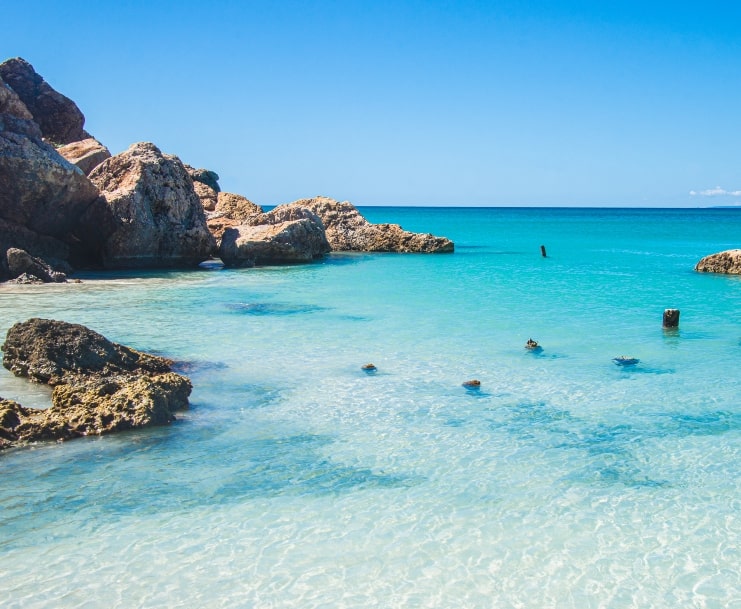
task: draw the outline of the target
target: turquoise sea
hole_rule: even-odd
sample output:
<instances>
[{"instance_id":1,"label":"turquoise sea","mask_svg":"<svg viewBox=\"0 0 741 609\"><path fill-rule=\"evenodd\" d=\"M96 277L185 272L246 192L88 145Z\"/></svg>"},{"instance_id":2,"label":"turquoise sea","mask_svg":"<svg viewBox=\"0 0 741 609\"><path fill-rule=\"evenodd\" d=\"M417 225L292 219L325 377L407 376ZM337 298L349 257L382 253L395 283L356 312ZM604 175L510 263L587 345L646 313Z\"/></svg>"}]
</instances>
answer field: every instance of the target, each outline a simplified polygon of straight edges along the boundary
<instances>
[{"instance_id":1,"label":"turquoise sea","mask_svg":"<svg viewBox=\"0 0 741 609\"><path fill-rule=\"evenodd\" d=\"M333 254L317 264L251 269L85 275L81 284L0 287L0 334L17 321L38 316L85 324L115 341L177 359L194 384L192 407L171 426L113 436L34 446L0 453L0 606L6 609L69 608L483 608L741 608L741 278L694 273L693 266L704 255L741 246L741 209L381 208L361 209L371 222L398 222L406 229L448 236L457 244L453 255ZM49 391L0 370L0 395L30 406L46 405ZM661 329L665 308L681 309L679 331ZM621 354L641 359L626 369L612 363ZM530 336L543 345L540 354L523 349ZM468 391L460 383L480 379L480 391ZM360 370L369 361L379 368L374 376Z\"/></svg>"}]
</instances>

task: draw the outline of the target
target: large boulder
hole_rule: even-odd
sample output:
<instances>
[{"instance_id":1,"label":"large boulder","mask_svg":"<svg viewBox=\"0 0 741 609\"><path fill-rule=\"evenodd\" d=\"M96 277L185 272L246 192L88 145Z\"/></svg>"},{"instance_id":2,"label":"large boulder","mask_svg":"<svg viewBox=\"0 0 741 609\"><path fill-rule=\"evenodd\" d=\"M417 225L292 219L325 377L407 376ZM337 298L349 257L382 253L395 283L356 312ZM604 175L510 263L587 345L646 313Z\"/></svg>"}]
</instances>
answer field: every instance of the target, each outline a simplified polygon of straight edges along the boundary
<instances>
[{"instance_id":1,"label":"large boulder","mask_svg":"<svg viewBox=\"0 0 741 609\"><path fill-rule=\"evenodd\" d=\"M219 250L219 256L226 266L250 266L264 264L274 264L308 262L321 257L330 250L321 220L309 210L300 208L280 209L276 208L273 211L254 217L255 224L244 224L231 228L227 228L223 233Z\"/></svg>"},{"instance_id":2,"label":"large boulder","mask_svg":"<svg viewBox=\"0 0 741 609\"><path fill-rule=\"evenodd\" d=\"M177 410L187 408L192 386L187 378L172 372L170 360L137 351L110 341L84 326L53 320L31 319L10 328L3 348L3 365L17 375L54 386L51 406L47 409L29 409L11 400L0 399L0 449L22 443L44 440L63 440L86 435L107 433L152 425L163 425L173 421Z\"/></svg>"},{"instance_id":3,"label":"large boulder","mask_svg":"<svg viewBox=\"0 0 741 609\"><path fill-rule=\"evenodd\" d=\"M194 168L187 164L183 164L194 183L200 183L205 185L218 194L221 190L219 184L218 185L219 178L218 174L214 171L202 168Z\"/></svg>"},{"instance_id":4,"label":"large boulder","mask_svg":"<svg viewBox=\"0 0 741 609\"><path fill-rule=\"evenodd\" d=\"M32 120L33 116L14 90L0 77L0 114L8 114L23 119Z\"/></svg>"},{"instance_id":5,"label":"large boulder","mask_svg":"<svg viewBox=\"0 0 741 609\"><path fill-rule=\"evenodd\" d=\"M44 138L55 144L59 145L81 140L89 137L83 128L85 119L82 113L74 102L51 87L34 69L28 62L21 58L12 58L0 64L0 76L18 96L40 127Z\"/></svg>"},{"instance_id":6,"label":"large boulder","mask_svg":"<svg viewBox=\"0 0 741 609\"><path fill-rule=\"evenodd\" d=\"M66 144L57 148L57 152L67 160L78 167L85 175L89 175L92 170L98 165L111 156L111 154L107 147L94 138L91 137L86 139Z\"/></svg>"},{"instance_id":7,"label":"large boulder","mask_svg":"<svg viewBox=\"0 0 741 609\"><path fill-rule=\"evenodd\" d=\"M72 230L79 218L98 197L98 191L81 170L59 155L53 147L41 139L38 127L33 121L8 114L0 114L0 217L8 222L26 227L35 233L61 238Z\"/></svg>"},{"instance_id":8,"label":"large boulder","mask_svg":"<svg viewBox=\"0 0 741 609\"><path fill-rule=\"evenodd\" d=\"M176 156L164 154L152 143L136 143L124 152L107 159L91 172L90 179L97 186L116 220L116 228L103 244L101 253L104 266L110 268L177 267L195 266L212 255L216 249L216 243L207 226L203 208L193 186L193 182L182 163Z\"/></svg>"},{"instance_id":9,"label":"large boulder","mask_svg":"<svg viewBox=\"0 0 741 609\"><path fill-rule=\"evenodd\" d=\"M294 202L291 206L305 207L319 216L323 222L328 240L333 251L405 252L436 253L447 253L455 251L453 242L444 237L437 237L430 234L416 233L405 231L397 224L373 224L367 221L351 203L337 201L327 197L317 197L310 199L304 199Z\"/></svg>"},{"instance_id":10,"label":"large boulder","mask_svg":"<svg viewBox=\"0 0 741 609\"><path fill-rule=\"evenodd\" d=\"M701 272L732 274L741 274L741 249L732 249L706 256L701 259L695 267L695 270Z\"/></svg>"},{"instance_id":11,"label":"large boulder","mask_svg":"<svg viewBox=\"0 0 741 609\"><path fill-rule=\"evenodd\" d=\"M164 358L147 354L110 341L98 333L82 325L47 319L31 318L25 322L17 323L9 329L3 347L3 366L17 376L26 377L34 381L53 385L71 382L79 378L94 375L103 376L130 374L159 374L170 371L172 362Z\"/></svg>"}]
</instances>

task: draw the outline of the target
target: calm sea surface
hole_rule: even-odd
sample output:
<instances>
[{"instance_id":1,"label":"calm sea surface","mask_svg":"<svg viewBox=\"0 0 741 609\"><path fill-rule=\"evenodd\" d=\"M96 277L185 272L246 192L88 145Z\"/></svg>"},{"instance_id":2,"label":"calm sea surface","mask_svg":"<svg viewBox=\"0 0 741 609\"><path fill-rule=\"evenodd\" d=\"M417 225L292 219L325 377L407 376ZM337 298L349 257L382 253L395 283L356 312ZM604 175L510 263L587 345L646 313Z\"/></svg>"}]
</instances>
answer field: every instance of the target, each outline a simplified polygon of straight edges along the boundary
<instances>
[{"instance_id":1,"label":"calm sea surface","mask_svg":"<svg viewBox=\"0 0 741 609\"><path fill-rule=\"evenodd\" d=\"M31 447L0 453L0 607L13 608L579 608L740 608L741 599L741 278L694 273L693 267L703 255L741 246L741 210L365 208L367 219L447 236L457 244L453 255L335 254L316 264L252 269L83 276L83 284L0 287L0 337L15 322L38 316L85 324L117 342L178 359L193 382L192 408L170 427ZM0 395L33 407L48 405L48 391L0 370ZM665 308L681 309L679 332L661 330ZM621 354L641 359L634 368L621 368L611 361ZM544 347L539 354L523 349L530 336ZM482 389L468 392L460 383L479 378ZM372 377L360 369L369 361L379 368Z\"/></svg>"}]
</instances>

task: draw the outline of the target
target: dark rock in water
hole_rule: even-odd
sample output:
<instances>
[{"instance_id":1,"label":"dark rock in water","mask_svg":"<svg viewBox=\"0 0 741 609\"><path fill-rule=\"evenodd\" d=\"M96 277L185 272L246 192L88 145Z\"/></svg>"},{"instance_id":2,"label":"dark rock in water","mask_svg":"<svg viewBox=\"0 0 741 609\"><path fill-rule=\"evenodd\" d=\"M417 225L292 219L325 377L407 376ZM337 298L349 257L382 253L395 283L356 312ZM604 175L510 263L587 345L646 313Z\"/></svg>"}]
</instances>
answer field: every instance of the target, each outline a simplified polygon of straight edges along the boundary
<instances>
[{"instance_id":1,"label":"dark rock in water","mask_svg":"<svg viewBox=\"0 0 741 609\"><path fill-rule=\"evenodd\" d=\"M85 326L60 321L32 318L27 321L15 324L9 329L3 347L3 366L17 376L27 377L34 381L55 385L67 382L81 376L100 375L104 376L129 373L146 374L159 374L171 371L171 361L164 358L143 353L112 342Z\"/></svg>"},{"instance_id":2,"label":"dark rock in water","mask_svg":"<svg viewBox=\"0 0 741 609\"><path fill-rule=\"evenodd\" d=\"M82 113L74 102L54 89L38 74L30 64L21 58L12 58L0 64L0 76L18 96L30 112L34 120L40 127L44 138L56 144L64 144L85 139L88 135L83 128L85 119Z\"/></svg>"},{"instance_id":3,"label":"dark rock in water","mask_svg":"<svg viewBox=\"0 0 741 609\"><path fill-rule=\"evenodd\" d=\"M639 359L627 356L620 356L613 358L613 362L617 365L622 366L632 366L638 364L640 360Z\"/></svg>"},{"instance_id":4,"label":"dark rock in water","mask_svg":"<svg viewBox=\"0 0 741 609\"><path fill-rule=\"evenodd\" d=\"M362 366L362 370L369 374L373 374L373 373L377 372L377 368L373 363L369 363Z\"/></svg>"},{"instance_id":5,"label":"dark rock in water","mask_svg":"<svg viewBox=\"0 0 741 609\"><path fill-rule=\"evenodd\" d=\"M164 358L140 352L109 341L99 334L83 326L50 320L32 319L15 325L9 330L4 347L3 365L16 375L54 386L51 408L45 409L28 409L10 400L0 399L0 449L16 444L41 440L63 440L86 435L107 433L145 426L167 424L175 419L174 412L188 407L188 397L192 389L189 379L171 371L171 362Z\"/></svg>"},{"instance_id":6,"label":"dark rock in water","mask_svg":"<svg viewBox=\"0 0 741 609\"><path fill-rule=\"evenodd\" d=\"M462 383L462 386L468 389L478 389L481 387L481 383L479 380L473 379L474 380L469 380Z\"/></svg>"},{"instance_id":7,"label":"dark rock in water","mask_svg":"<svg viewBox=\"0 0 741 609\"><path fill-rule=\"evenodd\" d=\"M44 260L32 256L24 250L16 248L9 248L6 252L7 266L11 277L19 278L24 275L34 277L43 282L47 283L52 282L61 283L66 282L66 275L51 268Z\"/></svg>"},{"instance_id":8,"label":"dark rock in water","mask_svg":"<svg viewBox=\"0 0 741 609\"><path fill-rule=\"evenodd\" d=\"M194 190L193 183L181 161L175 156L163 154L153 143L139 143L133 145L125 152L106 160L91 172L90 179L100 190L116 220L116 228L102 246L103 265L107 268L151 268L196 266L216 252L216 243L207 226L201 202Z\"/></svg>"},{"instance_id":9,"label":"dark rock in water","mask_svg":"<svg viewBox=\"0 0 741 609\"><path fill-rule=\"evenodd\" d=\"M282 303L244 303L227 305L229 309L251 315L292 315L297 314L312 313L324 310L323 307L315 305L306 305Z\"/></svg>"}]
</instances>

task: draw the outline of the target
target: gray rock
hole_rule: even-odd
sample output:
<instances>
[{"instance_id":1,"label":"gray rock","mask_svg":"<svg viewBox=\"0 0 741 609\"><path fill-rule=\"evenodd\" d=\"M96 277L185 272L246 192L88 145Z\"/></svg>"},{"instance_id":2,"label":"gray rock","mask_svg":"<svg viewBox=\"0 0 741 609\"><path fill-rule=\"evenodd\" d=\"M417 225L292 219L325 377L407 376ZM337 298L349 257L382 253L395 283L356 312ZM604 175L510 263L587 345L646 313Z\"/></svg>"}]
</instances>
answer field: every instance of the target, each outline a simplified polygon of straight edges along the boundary
<instances>
[{"instance_id":1,"label":"gray rock","mask_svg":"<svg viewBox=\"0 0 741 609\"><path fill-rule=\"evenodd\" d=\"M35 277L46 283L52 282L61 283L66 282L66 275L62 272L56 271L43 260L39 258L32 256L24 250L16 248L9 248L6 253L7 265L11 277L17 278L23 275Z\"/></svg>"}]
</instances>

